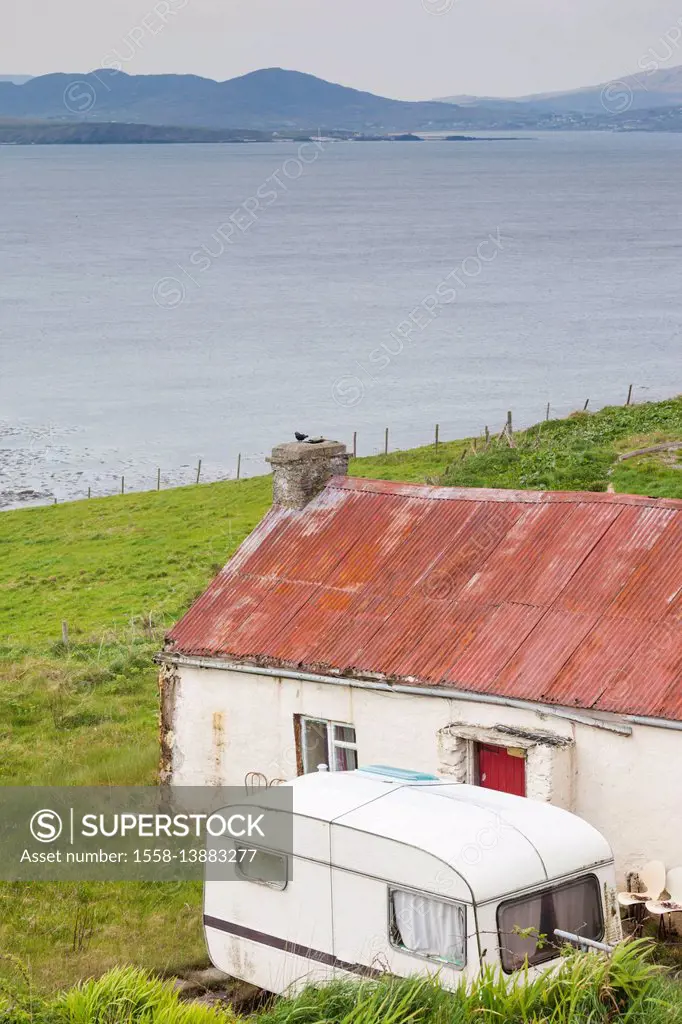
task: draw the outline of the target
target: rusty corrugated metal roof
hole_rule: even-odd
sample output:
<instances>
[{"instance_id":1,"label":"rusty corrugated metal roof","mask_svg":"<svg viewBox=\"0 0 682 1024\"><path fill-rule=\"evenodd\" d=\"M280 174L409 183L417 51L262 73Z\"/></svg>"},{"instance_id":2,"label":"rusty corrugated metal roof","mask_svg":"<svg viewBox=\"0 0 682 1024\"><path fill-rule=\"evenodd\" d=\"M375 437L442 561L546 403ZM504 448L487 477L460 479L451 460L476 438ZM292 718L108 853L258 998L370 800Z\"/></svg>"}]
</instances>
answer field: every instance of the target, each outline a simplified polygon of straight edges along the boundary
<instances>
[{"instance_id":1,"label":"rusty corrugated metal roof","mask_svg":"<svg viewBox=\"0 0 682 1024\"><path fill-rule=\"evenodd\" d=\"M339 477L303 510L273 509L168 636L168 650L179 654L221 658L320 673L375 678L495 694L565 706L682 720L682 501L624 495L443 488Z\"/></svg>"}]
</instances>

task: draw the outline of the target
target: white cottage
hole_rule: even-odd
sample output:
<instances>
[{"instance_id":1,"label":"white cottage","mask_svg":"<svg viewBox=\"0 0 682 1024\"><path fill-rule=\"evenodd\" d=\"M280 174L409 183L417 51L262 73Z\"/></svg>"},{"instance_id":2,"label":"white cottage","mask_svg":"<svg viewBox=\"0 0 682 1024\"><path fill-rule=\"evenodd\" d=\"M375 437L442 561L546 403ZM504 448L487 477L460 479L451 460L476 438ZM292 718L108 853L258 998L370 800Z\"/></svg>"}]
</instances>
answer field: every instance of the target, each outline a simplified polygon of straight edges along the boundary
<instances>
[{"instance_id":1,"label":"white cottage","mask_svg":"<svg viewBox=\"0 0 682 1024\"><path fill-rule=\"evenodd\" d=\"M161 659L162 778L178 785L242 785L249 772L271 781L287 780L325 765L332 771L379 763L437 774L443 778L549 802L580 815L604 834L614 849L621 879L653 857L682 866L682 501L597 493L546 493L444 488L348 478L346 447L335 442L283 444L273 451L274 503L268 514L168 637Z\"/></svg>"}]
</instances>

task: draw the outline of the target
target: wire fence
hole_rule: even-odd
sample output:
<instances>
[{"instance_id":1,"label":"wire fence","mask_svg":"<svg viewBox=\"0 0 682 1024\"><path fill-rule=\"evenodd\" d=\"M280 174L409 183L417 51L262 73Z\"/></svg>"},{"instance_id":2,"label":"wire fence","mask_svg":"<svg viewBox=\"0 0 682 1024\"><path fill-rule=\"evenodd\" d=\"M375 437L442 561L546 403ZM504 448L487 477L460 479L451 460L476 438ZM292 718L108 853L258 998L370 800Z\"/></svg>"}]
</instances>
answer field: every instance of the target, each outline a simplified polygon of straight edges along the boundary
<instances>
[{"instance_id":1,"label":"wire fence","mask_svg":"<svg viewBox=\"0 0 682 1024\"><path fill-rule=\"evenodd\" d=\"M270 451L237 452L232 467L198 458L195 464L186 464L176 470L168 470L161 466L142 468L131 459L119 475L110 471L85 485L83 470L77 471L59 495L44 489L38 490L4 487L0 476L0 509L52 504L135 493L139 494L201 484L243 480L268 473L267 459ZM519 424L512 409L502 415L497 423L480 425L477 430L464 433L449 424L437 423L423 431L411 432L409 443L402 446L394 442L394 430L389 426L376 430L367 427L361 432L356 430L344 439L353 458L397 454L414 448L432 446L437 450L448 442L474 438L473 450L476 450L476 438L483 438L485 445L496 439L507 440L513 448L514 432L525 429L537 422L563 418L575 412L597 412L599 407L588 396L572 405L555 406L550 402L540 407L535 418L526 415ZM626 407L647 399L646 391L661 393L663 389L630 384L619 403Z\"/></svg>"}]
</instances>

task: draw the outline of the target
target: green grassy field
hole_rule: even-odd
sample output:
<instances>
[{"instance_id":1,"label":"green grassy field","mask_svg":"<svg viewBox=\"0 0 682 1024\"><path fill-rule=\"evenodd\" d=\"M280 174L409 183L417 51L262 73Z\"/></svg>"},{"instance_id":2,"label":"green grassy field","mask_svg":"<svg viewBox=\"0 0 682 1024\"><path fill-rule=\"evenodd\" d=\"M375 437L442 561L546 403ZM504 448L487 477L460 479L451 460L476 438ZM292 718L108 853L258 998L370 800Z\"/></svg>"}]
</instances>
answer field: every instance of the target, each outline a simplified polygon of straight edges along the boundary
<instances>
[{"instance_id":1,"label":"green grassy field","mask_svg":"<svg viewBox=\"0 0 682 1024\"><path fill-rule=\"evenodd\" d=\"M0 514L0 785L155 784L157 765L157 683L152 658L168 628L264 515L272 498L270 477L87 501ZM200 886L142 885L0 885L0 983L21 989L26 977L3 954L12 954L28 967L37 991L50 991L125 961L164 971L200 962L206 957L199 922ZM606 490L682 498L682 451L658 453L619 463L618 456L625 451L682 438L682 398L661 403L611 409L548 423L515 435L513 448L503 439L487 446L472 439L352 462L352 475L453 485ZM73 942L77 924L85 913L93 923L86 942ZM61 638L64 621L68 627L68 645Z\"/></svg>"}]
</instances>

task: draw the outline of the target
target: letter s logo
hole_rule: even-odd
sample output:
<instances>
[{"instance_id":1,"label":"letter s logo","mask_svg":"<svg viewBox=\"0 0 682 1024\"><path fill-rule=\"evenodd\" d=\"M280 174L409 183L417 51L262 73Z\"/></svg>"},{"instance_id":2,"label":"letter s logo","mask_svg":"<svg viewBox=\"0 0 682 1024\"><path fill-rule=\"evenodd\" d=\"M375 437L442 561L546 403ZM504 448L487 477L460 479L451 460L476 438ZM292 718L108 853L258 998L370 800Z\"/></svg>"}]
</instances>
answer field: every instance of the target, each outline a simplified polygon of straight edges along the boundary
<instances>
[{"instance_id":1,"label":"letter s logo","mask_svg":"<svg viewBox=\"0 0 682 1024\"><path fill-rule=\"evenodd\" d=\"M55 841L61 834L63 826L61 818L55 811L48 809L42 809L33 815L30 822L30 829L31 833L36 840L42 843L47 843Z\"/></svg>"}]
</instances>

